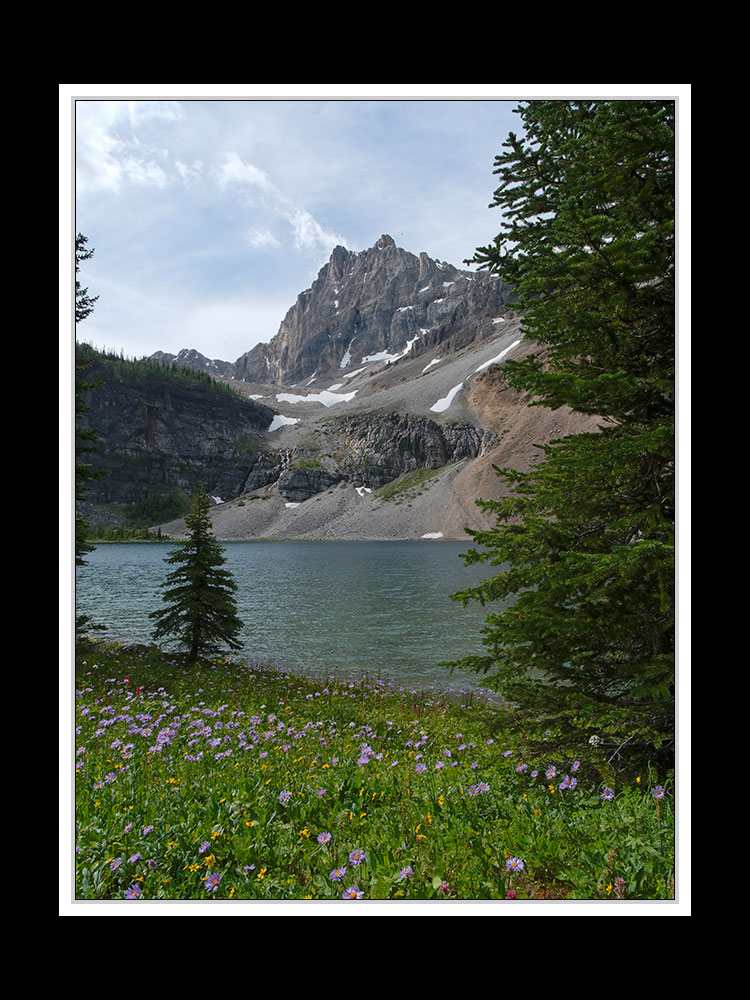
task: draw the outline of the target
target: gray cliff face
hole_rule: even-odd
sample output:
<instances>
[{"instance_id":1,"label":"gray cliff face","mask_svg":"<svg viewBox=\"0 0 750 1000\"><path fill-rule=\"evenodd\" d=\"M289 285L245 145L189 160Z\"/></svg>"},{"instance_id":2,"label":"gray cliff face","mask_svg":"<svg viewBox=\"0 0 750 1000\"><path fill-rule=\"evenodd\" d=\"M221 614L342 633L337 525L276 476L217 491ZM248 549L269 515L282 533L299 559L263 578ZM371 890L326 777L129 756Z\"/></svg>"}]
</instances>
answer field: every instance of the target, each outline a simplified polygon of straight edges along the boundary
<instances>
[{"instance_id":1,"label":"gray cliff face","mask_svg":"<svg viewBox=\"0 0 750 1000\"><path fill-rule=\"evenodd\" d=\"M343 469L349 479L357 485L377 489L406 473L422 469L438 469L451 463L480 456L492 441L493 435L467 424L439 424L431 420L402 414L344 416L336 422L344 443Z\"/></svg>"},{"instance_id":2,"label":"gray cliff face","mask_svg":"<svg viewBox=\"0 0 750 1000\"><path fill-rule=\"evenodd\" d=\"M299 295L270 344L260 344L236 361L228 377L246 381L293 385L309 378L346 373L376 355L395 359L408 349L417 354L443 344L452 351L493 334L493 320L508 311L509 291L498 278L485 274L475 274L432 259L425 252L417 256L397 247L391 237L384 234L371 249L357 254L338 245L310 288Z\"/></svg>"},{"instance_id":3,"label":"gray cliff face","mask_svg":"<svg viewBox=\"0 0 750 1000\"><path fill-rule=\"evenodd\" d=\"M380 518L389 518L388 500L425 482L461 482L463 501L450 517L460 519L477 482L470 470L486 468L506 428L493 419L495 403L482 395L480 411L470 401L470 391L487 367L520 344L519 320L512 311L512 294L496 276L465 271L421 253L417 256L397 247L389 236L382 236L373 247L359 254L337 246L310 289L300 293L271 342L257 346L233 363L211 360L195 351L153 355L148 361L118 364L101 357L83 379L102 384L85 395L90 409L77 426L96 431L98 450L91 462L106 475L87 486L87 503L110 517L125 516L128 505L181 490L190 495L199 483L246 521L248 537L260 537L278 514L296 518L291 534L314 510L330 509L333 519L352 496L357 504L376 503ZM263 397L271 407L253 401Z\"/></svg>"},{"instance_id":4,"label":"gray cliff face","mask_svg":"<svg viewBox=\"0 0 750 1000\"><path fill-rule=\"evenodd\" d=\"M271 485L287 501L302 502L341 483L376 490L408 473L421 469L435 470L463 460L476 458L485 453L494 440L494 435L468 424L450 423L441 425L431 420L403 414L362 414L332 419L326 422L325 445L307 446L275 453L272 462L266 457L262 477L253 472L246 483L245 492Z\"/></svg>"},{"instance_id":5,"label":"gray cliff face","mask_svg":"<svg viewBox=\"0 0 750 1000\"><path fill-rule=\"evenodd\" d=\"M235 496L243 490L249 469L260 460L265 450L264 437L275 411L219 387L209 379L195 379L191 376L139 370L137 365L111 363L105 359L95 359L82 376L95 386L83 395L88 411L77 421L79 431L96 431L96 449L88 459L94 468L106 474L87 485L87 500L93 504L129 504L151 496L169 493L177 487L191 494L199 484L217 496Z\"/></svg>"}]
</instances>

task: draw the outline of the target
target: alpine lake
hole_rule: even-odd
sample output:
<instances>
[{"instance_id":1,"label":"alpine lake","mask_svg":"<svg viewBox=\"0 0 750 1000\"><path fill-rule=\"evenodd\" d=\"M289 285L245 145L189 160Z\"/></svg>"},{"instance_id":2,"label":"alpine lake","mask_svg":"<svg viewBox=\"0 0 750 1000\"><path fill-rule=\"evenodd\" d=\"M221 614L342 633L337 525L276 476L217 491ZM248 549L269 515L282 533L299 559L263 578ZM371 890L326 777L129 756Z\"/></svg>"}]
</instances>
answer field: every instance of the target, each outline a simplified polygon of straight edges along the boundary
<instances>
[{"instance_id":1,"label":"alpine lake","mask_svg":"<svg viewBox=\"0 0 750 1000\"><path fill-rule=\"evenodd\" d=\"M238 657L273 663L295 672L338 679L365 678L408 689L469 690L482 687L483 676L440 665L484 650L481 631L489 609L473 600L465 607L450 596L498 572L489 562L467 566L461 556L473 546L468 541L237 541L220 543L237 588L235 595L238 616L244 624ZM174 546L167 542L100 543L76 570L75 591L76 614L88 614L94 623L106 626L106 631L94 633L102 639L128 643L152 643L153 622L148 614L163 607L164 582L172 567L164 561Z\"/></svg>"}]
</instances>

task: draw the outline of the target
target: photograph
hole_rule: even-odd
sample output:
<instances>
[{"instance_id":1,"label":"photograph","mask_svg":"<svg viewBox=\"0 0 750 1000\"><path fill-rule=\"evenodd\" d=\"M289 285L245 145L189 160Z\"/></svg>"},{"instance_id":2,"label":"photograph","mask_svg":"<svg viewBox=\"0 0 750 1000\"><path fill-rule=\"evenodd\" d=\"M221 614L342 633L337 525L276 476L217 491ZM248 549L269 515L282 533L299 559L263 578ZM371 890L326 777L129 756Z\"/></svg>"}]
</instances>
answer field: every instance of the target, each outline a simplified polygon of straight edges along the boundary
<instances>
[{"instance_id":1,"label":"photograph","mask_svg":"<svg viewBox=\"0 0 750 1000\"><path fill-rule=\"evenodd\" d=\"M64 916L690 916L690 85L228 85L59 85L59 768L59 915Z\"/></svg>"}]
</instances>

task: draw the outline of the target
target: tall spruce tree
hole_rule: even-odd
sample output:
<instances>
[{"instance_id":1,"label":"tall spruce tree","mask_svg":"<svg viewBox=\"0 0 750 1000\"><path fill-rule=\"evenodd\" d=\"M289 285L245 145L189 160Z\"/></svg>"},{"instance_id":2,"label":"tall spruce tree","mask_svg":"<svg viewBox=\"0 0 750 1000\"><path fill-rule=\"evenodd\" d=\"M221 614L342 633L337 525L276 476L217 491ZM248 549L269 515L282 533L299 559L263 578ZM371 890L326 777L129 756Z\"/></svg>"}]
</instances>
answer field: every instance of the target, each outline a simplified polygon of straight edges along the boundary
<instances>
[{"instance_id":1,"label":"tall spruce tree","mask_svg":"<svg viewBox=\"0 0 750 1000\"><path fill-rule=\"evenodd\" d=\"M85 431L76 425L75 434L75 502L84 499L87 483L103 474L93 470L91 464L85 460L86 456L95 450L97 434L94 430ZM94 304L98 298L89 296L88 289L82 287L78 278L81 263L92 258L95 250L85 248L89 238L78 232L75 243L75 321L76 325L84 320L93 312ZM76 351L75 372L75 421L89 410L83 398L86 391L93 387L92 383L85 381L83 373L91 362L80 361ZM75 565L85 564L85 555L95 548L87 540L89 526L87 521L75 511ZM87 620L81 620L81 624L85 624Z\"/></svg>"},{"instance_id":2,"label":"tall spruce tree","mask_svg":"<svg viewBox=\"0 0 750 1000\"><path fill-rule=\"evenodd\" d=\"M104 471L96 471L87 459L90 454L96 450L97 433L94 429L84 430L78 425L79 418L90 410L84 401L84 394L96 384L86 380L84 374L91 361L82 360L76 348L74 381L75 387L75 447L74 470L74 564L77 568L86 564L85 556L95 548L88 539L90 529L89 522L79 513L78 504L85 499L88 482L105 475ZM81 263L93 258L94 250L85 248L89 238L78 232L75 243L75 324L80 323L91 314L98 296L90 297L87 289L82 287L78 278ZM76 634L81 635L92 630L105 630L106 626L94 623L89 615L77 615L75 621Z\"/></svg>"},{"instance_id":3,"label":"tall spruce tree","mask_svg":"<svg viewBox=\"0 0 750 1000\"><path fill-rule=\"evenodd\" d=\"M203 488L199 487L194 496L191 510L185 520L189 534L187 539L178 543L164 561L177 567L166 578L163 599L165 607L149 615L157 623L153 631L153 639L171 638L187 651L188 662L195 663L199 657L214 653L224 645L236 649L242 648L237 639L243 625L237 614L234 596L237 586L230 572L222 568L226 561L222 548L213 535L209 513L210 501Z\"/></svg>"},{"instance_id":4,"label":"tall spruce tree","mask_svg":"<svg viewBox=\"0 0 750 1000\"><path fill-rule=\"evenodd\" d=\"M505 366L511 386L532 392L535 406L565 407L601 418L599 432L569 436L542 447L543 459L528 471L496 470L508 487L508 496L479 504L497 517L494 528L471 533L479 547L466 554L466 562L486 561L501 568L497 575L453 597L498 605L485 619L485 655L466 658L458 665L491 675L491 682L526 714L554 729L572 748L594 737L661 763L672 760L674 731L675 591L674 532L675 185L674 174L675 109L672 101L531 101L516 109L524 124L524 136L510 135L494 164L501 181L492 203L503 210L502 232L469 261L497 273L517 290L526 332L536 353Z\"/></svg>"}]
</instances>

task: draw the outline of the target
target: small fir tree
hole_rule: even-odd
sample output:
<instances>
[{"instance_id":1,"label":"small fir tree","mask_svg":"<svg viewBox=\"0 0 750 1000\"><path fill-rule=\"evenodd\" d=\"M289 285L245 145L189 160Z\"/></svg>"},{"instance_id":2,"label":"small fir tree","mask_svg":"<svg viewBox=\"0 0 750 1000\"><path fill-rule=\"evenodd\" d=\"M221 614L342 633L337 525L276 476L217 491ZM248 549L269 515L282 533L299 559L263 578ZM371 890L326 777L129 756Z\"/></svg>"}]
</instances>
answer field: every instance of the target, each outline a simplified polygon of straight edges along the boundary
<instances>
[{"instance_id":1,"label":"small fir tree","mask_svg":"<svg viewBox=\"0 0 750 1000\"><path fill-rule=\"evenodd\" d=\"M234 595L237 588L230 572L222 568L226 561L221 547L212 532L209 511L209 498L201 486L194 496L191 511L186 518L187 536L164 561L176 567L165 579L163 601L166 606L150 615L157 623L153 632L153 639L171 638L179 643L187 652L189 662L195 663L199 657L215 653L223 644L237 650L242 646L237 640L243 624L237 615Z\"/></svg>"}]
</instances>

